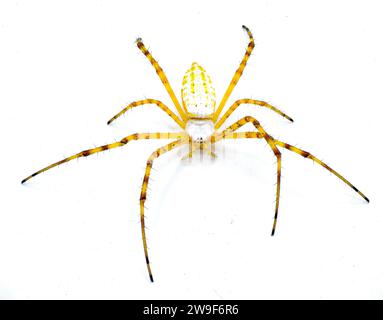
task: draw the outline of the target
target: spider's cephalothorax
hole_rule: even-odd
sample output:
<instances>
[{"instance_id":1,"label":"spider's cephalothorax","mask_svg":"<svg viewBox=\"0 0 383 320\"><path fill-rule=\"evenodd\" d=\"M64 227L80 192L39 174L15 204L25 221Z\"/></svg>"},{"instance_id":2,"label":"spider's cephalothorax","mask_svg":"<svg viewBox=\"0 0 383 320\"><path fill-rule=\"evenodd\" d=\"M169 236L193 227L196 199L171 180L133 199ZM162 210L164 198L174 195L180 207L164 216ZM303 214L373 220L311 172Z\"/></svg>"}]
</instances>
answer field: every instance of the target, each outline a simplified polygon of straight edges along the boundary
<instances>
[{"instance_id":1,"label":"spider's cephalothorax","mask_svg":"<svg viewBox=\"0 0 383 320\"><path fill-rule=\"evenodd\" d=\"M263 101L251 99L240 99L234 102L222 116L221 113L232 92L239 80L254 47L254 40L249 28L242 26L249 38L249 42L243 58L223 96L216 110L215 107L215 92L210 78L206 71L196 63L192 64L191 68L187 71L184 78L181 92L182 100L182 107L163 70L144 45L141 38L137 39L137 46L148 59L153 66L167 91L177 111L178 115L163 103L155 99L145 99L132 102L108 121L108 125L127 111L138 106L151 104L155 105L167 113L179 126L183 130L176 132L136 133L125 137L119 141L80 152L48 166L23 179L22 183L41 173L66 162L114 148L124 146L130 141L144 139L172 139L172 142L158 149L150 155L146 164L146 169L142 184L140 199L140 216L143 245L148 273L151 281L153 280L149 259L145 227L145 203L147 196L147 192L153 161L165 153L186 144L190 145L189 158L196 149L210 153L211 157L216 155L206 147L207 144L212 146L223 139L264 139L271 149L277 160L277 177L275 210L272 231L273 236L276 228L279 205L281 174L281 153L278 147L286 149L314 161L335 175L349 186L368 202L368 198L347 180L337 172L308 152L281 141L275 139L266 132L257 119L251 116L247 116L237 121L220 132L218 130L232 113L242 104L265 107L293 122L291 118L275 107ZM256 131L238 132L237 130L248 123L252 125Z\"/></svg>"}]
</instances>

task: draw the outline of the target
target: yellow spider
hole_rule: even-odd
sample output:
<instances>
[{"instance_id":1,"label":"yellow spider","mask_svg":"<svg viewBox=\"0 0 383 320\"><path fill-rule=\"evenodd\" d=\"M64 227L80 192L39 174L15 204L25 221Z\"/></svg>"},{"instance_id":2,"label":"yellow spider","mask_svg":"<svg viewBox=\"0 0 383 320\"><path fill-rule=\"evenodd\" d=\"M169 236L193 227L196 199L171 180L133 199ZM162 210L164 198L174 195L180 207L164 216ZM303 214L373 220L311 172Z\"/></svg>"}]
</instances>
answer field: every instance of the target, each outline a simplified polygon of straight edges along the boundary
<instances>
[{"instance_id":1,"label":"yellow spider","mask_svg":"<svg viewBox=\"0 0 383 320\"><path fill-rule=\"evenodd\" d=\"M33 177L54 167L77 158L87 156L110 149L123 146L132 140L147 139L174 139L174 141L154 151L147 161L140 196L140 216L143 245L148 273L152 283L153 279L149 260L145 230L144 207L147 195L147 189L153 162L159 156L181 145L189 144L189 158L195 150L207 151L211 156L215 157L214 150L214 144L223 139L249 139L253 138L264 139L272 150L277 160L277 176L275 212L271 235L274 235L277 221L280 193L281 169L281 155L278 146L294 152L319 164L341 179L368 202L370 201L366 196L341 175L308 152L275 139L266 132L255 117L247 116L234 123L222 131L218 131L229 116L242 104L250 104L265 107L270 109L292 122L291 118L275 107L263 101L248 99L241 99L234 102L226 112L220 117L222 110L241 76L254 47L254 39L251 32L246 26L242 26L250 40L243 58L217 108L216 107L215 91L212 85L211 78L202 67L194 63L184 76L181 91L182 102L181 106L163 70L147 49L140 38L135 41L139 49L149 60L166 89L178 112L178 116L160 101L152 99L141 100L133 102L109 120L109 124L130 109L143 105L152 104L157 106L164 111L181 127L182 131L174 133L167 132L163 133L138 133L130 135L117 142L86 150L52 164L30 175L21 182L24 183ZM241 127L250 122L258 132L235 132Z\"/></svg>"}]
</instances>

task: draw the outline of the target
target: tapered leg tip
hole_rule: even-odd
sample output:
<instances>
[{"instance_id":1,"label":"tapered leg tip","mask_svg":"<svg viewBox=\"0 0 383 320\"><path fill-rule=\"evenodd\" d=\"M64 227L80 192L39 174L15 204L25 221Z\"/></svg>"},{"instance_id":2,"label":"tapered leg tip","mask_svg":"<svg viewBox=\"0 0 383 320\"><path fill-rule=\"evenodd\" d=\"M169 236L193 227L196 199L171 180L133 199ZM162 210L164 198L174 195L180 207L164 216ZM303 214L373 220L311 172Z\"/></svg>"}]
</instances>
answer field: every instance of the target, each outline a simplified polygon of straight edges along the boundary
<instances>
[{"instance_id":1,"label":"tapered leg tip","mask_svg":"<svg viewBox=\"0 0 383 320\"><path fill-rule=\"evenodd\" d=\"M271 236L274 236L275 232L275 229L273 229L271 233Z\"/></svg>"},{"instance_id":2,"label":"tapered leg tip","mask_svg":"<svg viewBox=\"0 0 383 320\"><path fill-rule=\"evenodd\" d=\"M23 179L21 182L21 184L24 184L27 180L28 179Z\"/></svg>"},{"instance_id":3,"label":"tapered leg tip","mask_svg":"<svg viewBox=\"0 0 383 320\"><path fill-rule=\"evenodd\" d=\"M154 280L153 277L154 276L150 275L150 280L153 284Z\"/></svg>"}]
</instances>

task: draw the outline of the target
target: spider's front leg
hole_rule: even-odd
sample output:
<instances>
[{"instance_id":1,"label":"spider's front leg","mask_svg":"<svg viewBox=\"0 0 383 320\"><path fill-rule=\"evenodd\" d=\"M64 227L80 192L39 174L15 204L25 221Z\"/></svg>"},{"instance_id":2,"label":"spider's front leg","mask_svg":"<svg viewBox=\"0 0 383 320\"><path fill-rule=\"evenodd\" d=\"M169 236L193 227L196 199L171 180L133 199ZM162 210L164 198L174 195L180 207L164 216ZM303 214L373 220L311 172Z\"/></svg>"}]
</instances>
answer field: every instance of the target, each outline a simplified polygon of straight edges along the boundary
<instances>
[{"instance_id":1,"label":"spider's front leg","mask_svg":"<svg viewBox=\"0 0 383 320\"><path fill-rule=\"evenodd\" d=\"M107 123L108 125L110 124L119 117L129 110L135 107L149 104L153 104L157 106L165 112L183 129L185 128L185 122L179 119L179 117L168 108L165 104L158 100L152 99L143 99L145 100L141 100L135 101L131 103L126 107L110 119Z\"/></svg>"},{"instance_id":2,"label":"spider's front leg","mask_svg":"<svg viewBox=\"0 0 383 320\"><path fill-rule=\"evenodd\" d=\"M144 216L145 203L147 196L147 189L150 176L154 160L159 157L163 154L167 152L188 142L188 139L180 139L162 147L153 152L147 161L145 173L142 186L140 200L140 216L142 237L145 256L147 268L151 282L153 282L153 276L151 271L148 253L147 243L145 229L145 214Z\"/></svg>"},{"instance_id":3,"label":"spider's front leg","mask_svg":"<svg viewBox=\"0 0 383 320\"><path fill-rule=\"evenodd\" d=\"M122 139L118 142L113 143L82 151L78 153L64 159L60 161L54 163L36 172L24 179L23 179L21 183L24 183L33 177L57 166L75 159L77 158L84 157L111 149L118 147L121 147L125 145L129 142L133 140L146 139L178 139L186 137L184 132L180 132L178 133L139 133L130 135Z\"/></svg>"},{"instance_id":4,"label":"spider's front leg","mask_svg":"<svg viewBox=\"0 0 383 320\"><path fill-rule=\"evenodd\" d=\"M236 137L253 138L264 138L272 150L277 159L277 182L276 199L274 220L271 235L273 236L275 232L277 221L279 206L280 193L281 173L281 154L274 141L272 137L267 134L267 133L260 124L255 118L250 116L246 116L236 122L220 133L216 134L215 141L225 138L226 135L234 138L233 132L237 130L245 124L250 123L254 125L254 127L260 132L249 136L248 132Z\"/></svg>"},{"instance_id":5,"label":"spider's front leg","mask_svg":"<svg viewBox=\"0 0 383 320\"><path fill-rule=\"evenodd\" d=\"M291 145L274 139L275 144L300 155L305 158L310 159L317 163L329 171L340 179L349 186L362 197L363 197L365 201L369 202L369 199L360 191L346 179L341 175L326 164L308 152L298 148Z\"/></svg>"},{"instance_id":6,"label":"spider's front leg","mask_svg":"<svg viewBox=\"0 0 383 320\"><path fill-rule=\"evenodd\" d=\"M303 150L281 141L277 140L272 137L268 135L268 139L271 139L275 146L279 146L296 153L300 155L305 158L310 159L317 163L336 176L340 179L350 187L356 192L367 202L370 200L358 189L340 174L329 166L308 152ZM236 122L222 132L215 135L216 142L222 139L256 138L266 138L265 134L267 135L266 133L259 130L261 132L234 132L248 122L252 122L251 119L245 119L250 117L246 117ZM276 207L276 214L274 222L272 234L274 234L278 210ZM277 193L277 199L278 197L278 191Z\"/></svg>"}]
</instances>

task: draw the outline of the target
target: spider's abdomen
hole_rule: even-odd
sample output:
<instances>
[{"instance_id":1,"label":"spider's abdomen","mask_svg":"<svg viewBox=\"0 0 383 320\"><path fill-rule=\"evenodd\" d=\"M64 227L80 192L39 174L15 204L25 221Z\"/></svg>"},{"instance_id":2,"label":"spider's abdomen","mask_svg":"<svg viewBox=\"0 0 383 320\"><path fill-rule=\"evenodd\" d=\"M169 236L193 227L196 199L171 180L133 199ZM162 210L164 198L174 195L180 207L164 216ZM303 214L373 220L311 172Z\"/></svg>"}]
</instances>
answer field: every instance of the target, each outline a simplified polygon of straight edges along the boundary
<instances>
[{"instance_id":1,"label":"spider's abdomen","mask_svg":"<svg viewBox=\"0 0 383 320\"><path fill-rule=\"evenodd\" d=\"M181 92L183 107L190 118L194 118L203 119L212 117L215 111L215 89L213 88L211 78L201 66L194 62L189 70L184 75Z\"/></svg>"}]
</instances>

